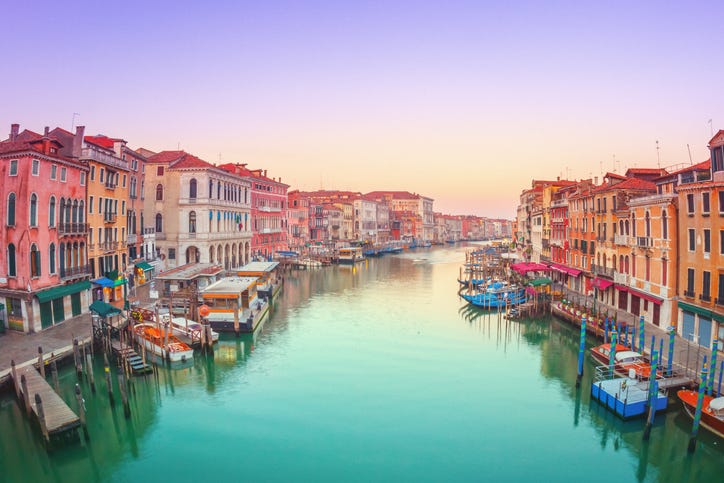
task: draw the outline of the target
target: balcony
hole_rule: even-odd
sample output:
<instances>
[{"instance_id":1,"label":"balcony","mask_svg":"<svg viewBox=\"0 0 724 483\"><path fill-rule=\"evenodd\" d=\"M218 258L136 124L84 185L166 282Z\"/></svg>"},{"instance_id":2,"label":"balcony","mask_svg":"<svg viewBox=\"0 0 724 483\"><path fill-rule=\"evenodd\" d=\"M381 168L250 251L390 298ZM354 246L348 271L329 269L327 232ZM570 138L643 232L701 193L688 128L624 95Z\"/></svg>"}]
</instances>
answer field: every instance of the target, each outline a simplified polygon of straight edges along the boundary
<instances>
[{"instance_id":1,"label":"balcony","mask_svg":"<svg viewBox=\"0 0 724 483\"><path fill-rule=\"evenodd\" d=\"M618 235L618 234L614 236L614 242L616 245L623 246L628 246L629 244L629 236L627 235Z\"/></svg>"},{"instance_id":2,"label":"balcony","mask_svg":"<svg viewBox=\"0 0 724 483\"><path fill-rule=\"evenodd\" d=\"M703 293L699 295L699 300L706 302L711 302L711 296L708 294L703 294Z\"/></svg>"},{"instance_id":3,"label":"balcony","mask_svg":"<svg viewBox=\"0 0 724 483\"><path fill-rule=\"evenodd\" d=\"M137 243L138 241L138 236L135 234L128 234L127 237L127 244L132 245Z\"/></svg>"},{"instance_id":4,"label":"balcony","mask_svg":"<svg viewBox=\"0 0 724 483\"><path fill-rule=\"evenodd\" d=\"M103 218L105 223L115 223L117 219L117 213L113 213L107 212L108 213L103 213Z\"/></svg>"},{"instance_id":5,"label":"balcony","mask_svg":"<svg viewBox=\"0 0 724 483\"><path fill-rule=\"evenodd\" d=\"M629 285L629 275L625 273L614 272L613 275L613 279L616 284L623 285Z\"/></svg>"},{"instance_id":6,"label":"balcony","mask_svg":"<svg viewBox=\"0 0 724 483\"><path fill-rule=\"evenodd\" d=\"M106 242L100 243L98 245L98 249L105 252L112 252L117 250L119 245L118 242L115 242L110 241Z\"/></svg>"},{"instance_id":7,"label":"balcony","mask_svg":"<svg viewBox=\"0 0 724 483\"><path fill-rule=\"evenodd\" d=\"M684 291L684 295L685 297L694 298L695 296L695 295L694 291L686 290Z\"/></svg>"},{"instance_id":8,"label":"balcony","mask_svg":"<svg viewBox=\"0 0 724 483\"><path fill-rule=\"evenodd\" d=\"M649 248L653 247L653 239L650 237L636 237L636 245L640 248Z\"/></svg>"},{"instance_id":9,"label":"balcony","mask_svg":"<svg viewBox=\"0 0 724 483\"><path fill-rule=\"evenodd\" d=\"M156 233L154 227L146 227L144 228L143 229L143 234L146 235L151 235Z\"/></svg>"},{"instance_id":10,"label":"balcony","mask_svg":"<svg viewBox=\"0 0 724 483\"><path fill-rule=\"evenodd\" d=\"M83 266L68 268L60 266L60 279L67 279L83 277L91 275L91 269L90 265L81 265Z\"/></svg>"},{"instance_id":11,"label":"balcony","mask_svg":"<svg viewBox=\"0 0 724 483\"><path fill-rule=\"evenodd\" d=\"M593 264L591 266L591 270L594 274L598 275L602 275L610 278L614 278L614 269L611 267L603 267L599 265Z\"/></svg>"},{"instance_id":12,"label":"balcony","mask_svg":"<svg viewBox=\"0 0 724 483\"><path fill-rule=\"evenodd\" d=\"M261 206L256 209L261 212L272 212L277 213L282 211L280 207L262 206Z\"/></svg>"},{"instance_id":13,"label":"balcony","mask_svg":"<svg viewBox=\"0 0 724 483\"><path fill-rule=\"evenodd\" d=\"M58 232L61 236L74 235L86 235L89 229L89 225L86 223L58 223Z\"/></svg>"},{"instance_id":14,"label":"balcony","mask_svg":"<svg viewBox=\"0 0 724 483\"><path fill-rule=\"evenodd\" d=\"M117 187L117 184L115 183L105 183L105 185L104 185L106 189L113 190Z\"/></svg>"},{"instance_id":15,"label":"balcony","mask_svg":"<svg viewBox=\"0 0 724 483\"><path fill-rule=\"evenodd\" d=\"M715 300L715 302L717 305L724 306L724 297L717 297Z\"/></svg>"},{"instance_id":16,"label":"balcony","mask_svg":"<svg viewBox=\"0 0 724 483\"><path fill-rule=\"evenodd\" d=\"M128 170L129 166L128 161L116 157L94 149L86 147L87 148L82 149L81 159L92 160L99 162L106 165Z\"/></svg>"}]
</instances>

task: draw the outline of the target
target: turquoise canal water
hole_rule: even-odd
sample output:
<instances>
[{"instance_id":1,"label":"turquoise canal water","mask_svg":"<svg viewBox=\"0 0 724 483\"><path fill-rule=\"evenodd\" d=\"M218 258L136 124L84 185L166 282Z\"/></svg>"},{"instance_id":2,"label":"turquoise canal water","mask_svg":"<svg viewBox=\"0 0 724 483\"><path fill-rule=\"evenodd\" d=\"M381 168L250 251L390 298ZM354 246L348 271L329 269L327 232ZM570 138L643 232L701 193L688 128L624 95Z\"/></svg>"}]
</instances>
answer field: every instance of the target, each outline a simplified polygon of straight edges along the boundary
<instances>
[{"instance_id":1,"label":"turquoise canal water","mask_svg":"<svg viewBox=\"0 0 724 483\"><path fill-rule=\"evenodd\" d=\"M0 480L7 482L34 481L522 481L720 481L724 470L724 444L702 431L695 454L685 452L691 423L675 403L665 416L658 416L648 444L642 442L643 421L623 422L589 399L591 365L587 360L582 390L575 389L579 332L552 319L512 323L470 308L456 295L458 269L464 258L464 247L445 247L370 260L355 268L333 267L290 275L269 319L255 336L223 338L212 359L197 355L191 367L171 370L162 368L157 375L133 380L132 417L126 420L119 403L111 410L102 380L102 367L96 367L97 394L91 394L85 381L82 386L87 401L90 438L47 452L10 394L0 398ZM64 399L71 402L75 373L68 366L60 373Z\"/></svg>"}]
</instances>

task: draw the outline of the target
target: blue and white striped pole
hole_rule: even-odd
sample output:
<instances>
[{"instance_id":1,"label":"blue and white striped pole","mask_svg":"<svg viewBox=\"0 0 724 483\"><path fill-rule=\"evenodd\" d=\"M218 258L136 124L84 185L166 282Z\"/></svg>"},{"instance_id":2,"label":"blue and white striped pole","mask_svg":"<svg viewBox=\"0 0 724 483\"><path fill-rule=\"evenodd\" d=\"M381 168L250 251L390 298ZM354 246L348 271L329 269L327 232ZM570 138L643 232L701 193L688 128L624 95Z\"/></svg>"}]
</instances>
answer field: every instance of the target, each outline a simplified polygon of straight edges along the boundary
<instances>
[{"instance_id":1,"label":"blue and white striped pole","mask_svg":"<svg viewBox=\"0 0 724 483\"><path fill-rule=\"evenodd\" d=\"M707 395L712 395L713 385L714 380L716 373L716 367L718 347L718 340L714 338L712 345L712 351L710 367L711 369L709 375L709 380L707 390Z\"/></svg>"},{"instance_id":2,"label":"blue and white striped pole","mask_svg":"<svg viewBox=\"0 0 724 483\"><path fill-rule=\"evenodd\" d=\"M696 449L697 437L703 406L705 388L707 384L707 378L708 372L706 364L706 356L704 356L704 361L701 373L701 379L693 422L691 435L688 447L688 452L691 453Z\"/></svg>"},{"instance_id":3,"label":"blue and white striped pole","mask_svg":"<svg viewBox=\"0 0 724 483\"><path fill-rule=\"evenodd\" d=\"M719 397L722 396L721 385L722 387L722 376L724 373L724 361L721 361L719 370L719 374L718 387L717 393Z\"/></svg>"},{"instance_id":4,"label":"blue and white striped pole","mask_svg":"<svg viewBox=\"0 0 724 483\"><path fill-rule=\"evenodd\" d=\"M611 335L611 341L609 355L609 368L611 377L615 376L614 375L615 363L615 357L618 333L614 330Z\"/></svg>"},{"instance_id":5,"label":"blue and white striped pole","mask_svg":"<svg viewBox=\"0 0 724 483\"><path fill-rule=\"evenodd\" d=\"M581 321L581 326L580 341L578 363L578 372L576 382L576 388L580 387L580 385L583 373L583 366L585 350L586 321L586 317L587 316L583 315Z\"/></svg>"},{"instance_id":6,"label":"blue and white striped pole","mask_svg":"<svg viewBox=\"0 0 724 483\"><path fill-rule=\"evenodd\" d=\"M655 414L655 405L658 394L658 387L656 379L657 366L658 362L658 354L656 351L652 351L652 357L651 371L649 377L649 390L648 399L649 409L648 416L643 436L644 441L649 439L650 434Z\"/></svg>"},{"instance_id":7,"label":"blue and white striped pole","mask_svg":"<svg viewBox=\"0 0 724 483\"><path fill-rule=\"evenodd\" d=\"M608 316L605 317L604 328L604 343L608 343L609 327L609 320Z\"/></svg>"},{"instance_id":8,"label":"blue and white striped pole","mask_svg":"<svg viewBox=\"0 0 724 483\"><path fill-rule=\"evenodd\" d=\"M644 317L645 316L641 315L639 321L639 352L644 355L645 347L645 324ZM654 348L652 345L651 350L653 353Z\"/></svg>"},{"instance_id":9,"label":"blue and white striped pole","mask_svg":"<svg viewBox=\"0 0 724 483\"><path fill-rule=\"evenodd\" d=\"M669 339L668 362L667 373L670 377L673 371L674 347L676 330L673 326L669 326Z\"/></svg>"}]
</instances>

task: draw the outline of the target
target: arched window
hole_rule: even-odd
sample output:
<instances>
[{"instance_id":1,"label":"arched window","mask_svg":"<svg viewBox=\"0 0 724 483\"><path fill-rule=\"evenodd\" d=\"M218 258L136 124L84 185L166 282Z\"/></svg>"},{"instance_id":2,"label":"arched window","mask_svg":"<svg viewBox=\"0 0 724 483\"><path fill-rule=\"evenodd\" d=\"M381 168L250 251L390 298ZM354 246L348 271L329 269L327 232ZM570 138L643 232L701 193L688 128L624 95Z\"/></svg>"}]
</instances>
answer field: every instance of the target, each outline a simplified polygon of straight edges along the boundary
<instances>
[{"instance_id":1,"label":"arched window","mask_svg":"<svg viewBox=\"0 0 724 483\"><path fill-rule=\"evenodd\" d=\"M632 213L631 216L631 235L634 237L638 236L637 235L636 225L636 221L634 213Z\"/></svg>"},{"instance_id":2,"label":"arched window","mask_svg":"<svg viewBox=\"0 0 724 483\"><path fill-rule=\"evenodd\" d=\"M55 274L56 270L56 251L55 244L51 242L49 249L49 273L51 274Z\"/></svg>"},{"instance_id":3,"label":"arched window","mask_svg":"<svg viewBox=\"0 0 724 483\"><path fill-rule=\"evenodd\" d=\"M65 214L64 210L65 206L65 199L61 197L59 205L59 224L62 225L65 223ZM99 211L100 213L100 208Z\"/></svg>"},{"instance_id":4,"label":"arched window","mask_svg":"<svg viewBox=\"0 0 724 483\"><path fill-rule=\"evenodd\" d=\"M213 180L209 180L209 193L208 195L210 200L212 198L213 194Z\"/></svg>"},{"instance_id":5,"label":"arched window","mask_svg":"<svg viewBox=\"0 0 724 483\"><path fill-rule=\"evenodd\" d=\"M646 238L651 236L651 232L650 215L649 211L646 211L645 216L645 234Z\"/></svg>"},{"instance_id":6,"label":"arched window","mask_svg":"<svg viewBox=\"0 0 724 483\"><path fill-rule=\"evenodd\" d=\"M41 274L41 264L40 253L36 244L32 244L31 247L30 255L31 273L31 277L39 277Z\"/></svg>"},{"instance_id":7,"label":"arched window","mask_svg":"<svg viewBox=\"0 0 724 483\"><path fill-rule=\"evenodd\" d=\"M662 213L662 239L667 240L668 240L668 221L667 212L664 210Z\"/></svg>"},{"instance_id":8,"label":"arched window","mask_svg":"<svg viewBox=\"0 0 724 483\"><path fill-rule=\"evenodd\" d=\"M197 183L196 179L191 178L189 185L189 198L194 199L197 197Z\"/></svg>"},{"instance_id":9,"label":"arched window","mask_svg":"<svg viewBox=\"0 0 724 483\"><path fill-rule=\"evenodd\" d=\"M189 214L189 233L196 233L196 215L195 211L191 211Z\"/></svg>"},{"instance_id":10,"label":"arched window","mask_svg":"<svg viewBox=\"0 0 724 483\"><path fill-rule=\"evenodd\" d=\"M155 231L158 232L162 232L163 230L163 224L162 215L159 213L157 213L155 219Z\"/></svg>"},{"instance_id":11,"label":"arched window","mask_svg":"<svg viewBox=\"0 0 724 483\"><path fill-rule=\"evenodd\" d=\"M56 200L54 196L51 196L49 203L49 211L48 215L49 223L49 227L54 227L55 225L55 220Z\"/></svg>"},{"instance_id":12,"label":"arched window","mask_svg":"<svg viewBox=\"0 0 724 483\"><path fill-rule=\"evenodd\" d=\"M77 200L73 200L71 217L72 215L72 223L77 223L78 221L78 202Z\"/></svg>"},{"instance_id":13,"label":"arched window","mask_svg":"<svg viewBox=\"0 0 724 483\"><path fill-rule=\"evenodd\" d=\"M81 200L79 203L78 218L78 222L80 223L84 223L85 215L84 201Z\"/></svg>"},{"instance_id":14,"label":"arched window","mask_svg":"<svg viewBox=\"0 0 724 483\"><path fill-rule=\"evenodd\" d=\"M7 212L7 226L15 226L15 213L16 197L15 193L10 193L8 197Z\"/></svg>"},{"instance_id":15,"label":"arched window","mask_svg":"<svg viewBox=\"0 0 724 483\"><path fill-rule=\"evenodd\" d=\"M12 243L8 245L7 251L8 271L8 276L13 277L17 276L16 267L16 258L15 247Z\"/></svg>"},{"instance_id":16,"label":"arched window","mask_svg":"<svg viewBox=\"0 0 724 483\"><path fill-rule=\"evenodd\" d=\"M37 196L34 192L30 198L30 227L37 227Z\"/></svg>"},{"instance_id":17,"label":"arched window","mask_svg":"<svg viewBox=\"0 0 724 483\"><path fill-rule=\"evenodd\" d=\"M156 188L156 201L162 201L163 199L163 186L162 184L158 184Z\"/></svg>"}]
</instances>

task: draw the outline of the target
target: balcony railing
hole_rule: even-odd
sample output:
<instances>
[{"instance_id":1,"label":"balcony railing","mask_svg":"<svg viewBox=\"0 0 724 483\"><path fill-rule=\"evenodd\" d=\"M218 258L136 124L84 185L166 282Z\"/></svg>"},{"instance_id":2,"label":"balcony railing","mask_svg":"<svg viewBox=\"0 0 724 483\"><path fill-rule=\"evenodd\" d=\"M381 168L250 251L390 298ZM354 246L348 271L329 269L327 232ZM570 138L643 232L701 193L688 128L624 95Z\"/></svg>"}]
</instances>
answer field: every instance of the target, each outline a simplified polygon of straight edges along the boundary
<instances>
[{"instance_id":1,"label":"balcony railing","mask_svg":"<svg viewBox=\"0 0 724 483\"><path fill-rule=\"evenodd\" d=\"M703 294L703 293L699 295L699 299L702 301L706 302L710 302L711 300L711 296L708 294Z\"/></svg>"},{"instance_id":2,"label":"balcony railing","mask_svg":"<svg viewBox=\"0 0 724 483\"><path fill-rule=\"evenodd\" d=\"M128 161L116 157L91 148L82 149L81 159L90 159L107 165L116 167L124 169L129 169Z\"/></svg>"},{"instance_id":3,"label":"balcony railing","mask_svg":"<svg viewBox=\"0 0 724 483\"><path fill-rule=\"evenodd\" d=\"M82 265L82 266L66 268L61 266L60 269L60 275L61 279L65 279L86 276L90 275L91 271L90 265Z\"/></svg>"},{"instance_id":4,"label":"balcony railing","mask_svg":"<svg viewBox=\"0 0 724 483\"><path fill-rule=\"evenodd\" d=\"M594 274L599 275L603 275L613 279L614 276L614 269L611 267L604 267L599 265L593 264L591 266L591 270Z\"/></svg>"},{"instance_id":5,"label":"balcony railing","mask_svg":"<svg viewBox=\"0 0 724 483\"><path fill-rule=\"evenodd\" d=\"M629 236L627 235L620 235L618 234L614 236L614 243L617 245L624 246L628 246L629 244Z\"/></svg>"},{"instance_id":6,"label":"balcony railing","mask_svg":"<svg viewBox=\"0 0 724 483\"><path fill-rule=\"evenodd\" d=\"M692 298L696 297L694 291L685 290L684 292L684 296Z\"/></svg>"},{"instance_id":7,"label":"balcony railing","mask_svg":"<svg viewBox=\"0 0 724 483\"><path fill-rule=\"evenodd\" d=\"M652 238L650 237L636 237L636 246L640 247L641 248L651 248L653 245Z\"/></svg>"},{"instance_id":8,"label":"balcony railing","mask_svg":"<svg viewBox=\"0 0 724 483\"><path fill-rule=\"evenodd\" d=\"M112 251L116 251L118 248L118 242L102 242L104 243L99 243L98 246L99 250L106 251L104 252Z\"/></svg>"},{"instance_id":9,"label":"balcony railing","mask_svg":"<svg viewBox=\"0 0 724 483\"><path fill-rule=\"evenodd\" d=\"M127 243L133 245L131 244L136 244L138 240L137 234L128 234L127 237Z\"/></svg>"},{"instance_id":10,"label":"balcony railing","mask_svg":"<svg viewBox=\"0 0 724 483\"><path fill-rule=\"evenodd\" d=\"M154 227L147 227L143 228L143 233L144 235L148 235L155 234L156 232Z\"/></svg>"},{"instance_id":11,"label":"balcony railing","mask_svg":"<svg viewBox=\"0 0 724 483\"><path fill-rule=\"evenodd\" d=\"M724 306L724 297L718 297L715 299L715 303L718 305L720 305Z\"/></svg>"},{"instance_id":12,"label":"balcony railing","mask_svg":"<svg viewBox=\"0 0 724 483\"><path fill-rule=\"evenodd\" d=\"M60 235L80 235L87 234L89 227L88 223L58 223L58 231Z\"/></svg>"},{"instance_id":13,"label":"balcony railing","mask_svg":"<svg viewBox=\"0 0 724 483\"><path fill-rule=\"evenodd\" d=\"M113 213L107 212L103 214L104 222L108 223L112 223L116 222L117 218L117 213Z\"/></svg>"},{"instance_id":14,"label":"balcony railing","mask_svg":"<svg viewBox=\"0 0 724 483\"><path fill-rule=\"evenodd\" d=\"M613 277L614 282L621 285L628 285L629 281L629 275L625 273L614 272Z\"/></svg>"}]
</instances>

